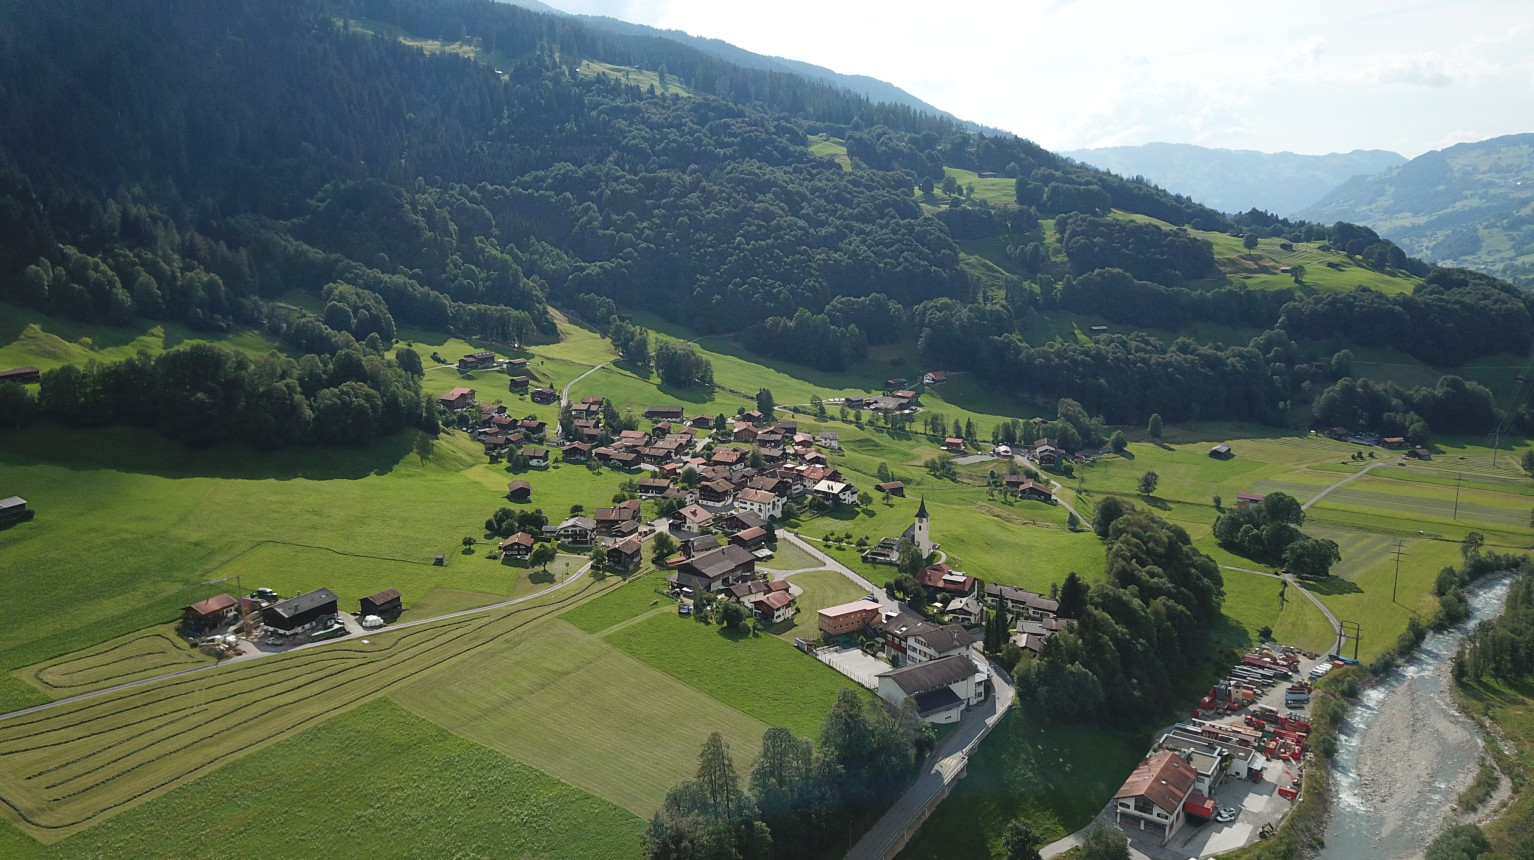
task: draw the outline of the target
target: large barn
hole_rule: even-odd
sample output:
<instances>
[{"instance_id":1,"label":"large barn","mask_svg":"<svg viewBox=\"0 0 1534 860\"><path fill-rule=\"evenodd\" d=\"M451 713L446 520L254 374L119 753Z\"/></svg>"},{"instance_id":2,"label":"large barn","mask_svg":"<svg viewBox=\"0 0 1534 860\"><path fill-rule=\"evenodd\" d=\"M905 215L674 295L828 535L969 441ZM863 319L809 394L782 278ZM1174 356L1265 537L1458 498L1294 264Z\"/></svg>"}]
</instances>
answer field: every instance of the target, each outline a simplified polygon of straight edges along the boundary
<instances>
[{"instance_id":1,"label":"large barn","mask_svg":"<svg viewBox=\"0 0 1534 860\"><path fill-rule=\"evenodd\" d=\"M268 606L262 610L264 623L266 627L288 634L305 631L331 619L338 613L338 597L328 589L323 588Z\"/></svg>"}]
</instances>

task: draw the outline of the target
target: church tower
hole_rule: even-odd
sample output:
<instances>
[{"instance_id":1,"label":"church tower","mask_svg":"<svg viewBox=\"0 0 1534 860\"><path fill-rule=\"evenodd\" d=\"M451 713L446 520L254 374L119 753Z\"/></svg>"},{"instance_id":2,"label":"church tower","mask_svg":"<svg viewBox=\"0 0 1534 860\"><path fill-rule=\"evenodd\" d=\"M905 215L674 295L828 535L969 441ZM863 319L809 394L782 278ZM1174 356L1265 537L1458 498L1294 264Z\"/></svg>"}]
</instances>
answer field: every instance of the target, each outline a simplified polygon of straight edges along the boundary
<instances>
[{"instance_id":1,"label":"church tower","mask_svg":"<svg viewBox=\"0 0 1534 860\"><path fill-rule=\"evenodd\" d=\"M923 497L909 533L913 543L921 554L923 559L927 558L934 550L935 546L931 540L929 528L929 517Z\"/></svg>"}]
</instances>

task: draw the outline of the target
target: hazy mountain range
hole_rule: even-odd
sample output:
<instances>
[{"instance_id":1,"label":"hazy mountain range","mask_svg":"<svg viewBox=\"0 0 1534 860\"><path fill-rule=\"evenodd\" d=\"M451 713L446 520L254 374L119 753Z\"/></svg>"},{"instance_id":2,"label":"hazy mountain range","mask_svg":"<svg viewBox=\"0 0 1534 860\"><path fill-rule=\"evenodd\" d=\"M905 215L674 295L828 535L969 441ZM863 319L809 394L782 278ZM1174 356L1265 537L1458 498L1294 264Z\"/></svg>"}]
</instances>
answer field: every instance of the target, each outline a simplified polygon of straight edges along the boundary
<instances>
[{"instance_id":1,"label":"hazy mountain range","mask_svg":"<svg viewBox=\"0 0 1534 860\"><path fill-rule=\"evenodd\" d=\"M1360 150L1316 156L1284 152L1270 153L1248 150L1215 149L1190 144L1152 143L1143 145L1087 149L1061 152L1070 158L1126 176L1141 176L1176 193L1184 194L1222 211L1235 212L1256 208L1286 217L1295 215L1355 175L1373 174L1405 163L1407 159L1397 153L1380 150Z\"/></svg>"}]
</instances>

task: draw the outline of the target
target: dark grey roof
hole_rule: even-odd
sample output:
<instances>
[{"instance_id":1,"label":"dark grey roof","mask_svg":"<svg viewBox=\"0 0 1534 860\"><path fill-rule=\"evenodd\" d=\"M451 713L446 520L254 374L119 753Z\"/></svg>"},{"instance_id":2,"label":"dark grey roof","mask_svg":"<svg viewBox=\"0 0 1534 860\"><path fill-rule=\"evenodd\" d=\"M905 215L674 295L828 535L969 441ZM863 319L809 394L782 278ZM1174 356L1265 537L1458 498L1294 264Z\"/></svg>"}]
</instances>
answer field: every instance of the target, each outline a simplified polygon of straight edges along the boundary
<instances>
[{"instance_id":1,"label":"dark grey roof","mask_svg":"<svg viewBox=\"0 0 1534 860\"><path fill-rule=\"evenodd\" d=\"M975 643L975 639L961 625L953 624L925 631L920 634L933 650L939 653L943 653L971 646Z\"/></svg>"},{"instance_id":2,"label":"dark grey roof","mask_svg":"<svg viewBox=\"0 0 1534 860\"><path fill-rule=\"evenodd\" d=\"M750 552L742 547L730 545L691 559L682 566L705 578L714 579L726 575L745 564L754 562L755 558Z\"/></svg>"},{"instance_id":3,"label":"dark grey roof","mask_svg":"<svg viewBox=\"0 0 1534 860\"><path fill-rule=\"evenodd\" d=\"M943 688L966 679L977 673L975 665L966 656L954 655L927 662L917 663L882 673L878 677L889 677L907 694L912 696L932 690Z\"/></svg>"},{"instance_id":4,"label":"dark grey roof","mask_svg":"<svg viewBox=\"0 0 1534 860\"><path fill-rule=\"evenodd\" d=\"M18 496L12 496L0 500L0 510L23 507L26 507L27 501Z\"/></svg>"},{"instance_id":5,"label":"dark grey roof","mask_svg":"<svg viewBox=\"0 0 1534 860\"><path fill-rule=\"evenodd\" d=\"M949 709L955 705L962 704L963 700L949 687L944 687L919 694L914 697L919 713L923 716Z\"/></svg>"},{"instance_id":6,"label":"dark grey roof","mask_svg":"<svg viewBox=\"0 0 1534 860\"><path fill-rule=\"evenodd\" d=\"M288 618L298 615L325 604L338 602L337 596L327 588L321 588L272 605L265 610L284 618Z\"/></svg>"}]
</instances>

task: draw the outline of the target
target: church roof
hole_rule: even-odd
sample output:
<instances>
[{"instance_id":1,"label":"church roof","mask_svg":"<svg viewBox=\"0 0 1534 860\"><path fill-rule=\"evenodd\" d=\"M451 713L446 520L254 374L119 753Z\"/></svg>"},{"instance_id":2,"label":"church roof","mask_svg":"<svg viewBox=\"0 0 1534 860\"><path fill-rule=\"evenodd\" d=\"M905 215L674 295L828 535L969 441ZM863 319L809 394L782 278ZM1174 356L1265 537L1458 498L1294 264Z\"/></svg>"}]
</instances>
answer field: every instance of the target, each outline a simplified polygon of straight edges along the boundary
<instances>
[{"instance_id":1,"label":"church roof","mask_svg":"<svg viewBox=\"0 0 1534 860\"><path fill-rule=\"evenodd\" d=\"M915 518L922 519L928 519L929 517L925 505L925 501L923 496L917 513Z\"/></svg>"}]
</instances>

